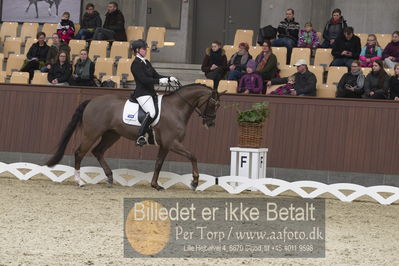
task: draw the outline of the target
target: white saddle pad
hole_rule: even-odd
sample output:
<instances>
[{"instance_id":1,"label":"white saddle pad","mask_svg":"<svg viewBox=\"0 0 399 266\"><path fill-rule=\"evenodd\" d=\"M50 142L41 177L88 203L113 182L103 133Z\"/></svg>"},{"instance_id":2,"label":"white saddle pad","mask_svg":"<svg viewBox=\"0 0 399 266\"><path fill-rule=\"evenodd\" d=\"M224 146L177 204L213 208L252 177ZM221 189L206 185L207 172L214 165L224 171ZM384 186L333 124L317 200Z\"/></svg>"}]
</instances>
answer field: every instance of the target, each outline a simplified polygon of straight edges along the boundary
<instances>
[{"instance_id":1,"label":"white saddle pad","mask_svg":"<svg viewBox=\"0 0 399 266\"><path fill-rule=\"evenodd\" d=\"M141 124L138 119L139 105L128 100L127 100L124 106L123 113L123 122L127 124L136 126L140 126ZM155 126L159 121L160 116L161 112L161 107L162 99L163 95L158 95L158 107L159 111L157 116L151 125L151 126Z\"/></svg>"}]
</instances>

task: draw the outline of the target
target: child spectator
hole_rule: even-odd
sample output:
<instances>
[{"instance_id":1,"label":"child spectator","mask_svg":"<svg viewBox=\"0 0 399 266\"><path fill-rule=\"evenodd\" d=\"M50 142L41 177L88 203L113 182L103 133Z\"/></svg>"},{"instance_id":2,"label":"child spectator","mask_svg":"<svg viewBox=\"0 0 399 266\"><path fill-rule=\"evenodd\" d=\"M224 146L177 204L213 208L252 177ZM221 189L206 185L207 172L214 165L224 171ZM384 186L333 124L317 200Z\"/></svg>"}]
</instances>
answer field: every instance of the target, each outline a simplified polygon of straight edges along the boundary
<instances>
[{"instance_id":1,"label":"child spectator","mask_svg":"<svg viewBox=\"0 0 399 266\"><path fill-rule=\"evenodd\" d=\"M376 35L372 34L369 34L368 37L367 41L367 45L362 48L359 58L361 63L361 67L372 67L374 61L382 58L382 51L377 41Z\"/></svg>"},{"instance_id":2,"label":"child spectator","mask_svg":"<svg viewBox=\"0 0 399 266\"><path fill-rule=\"evenodd\" d=\"M304 29L301 29L299 33L298 46L298 47L305 48L309 48L313 49L317 48L320 44L319 38L316 31L313 29L312 24L311 22L307 22L305 25Z\"/></svg>"},{"instance_id":3,"label":"child spectator","mask_svg":"<svg viewBox=\"0 0 399 266\"><path fill-rule=\"evenodd\" d=\"M74 35L75 31L74 23L70 20L69 21L70 15L70 13L68 12L64 12L62 16L61 20L58 24L57 29L57 33L60 38L61 39L68 44Z\"/></svg>"},{"instance_id":4,"label":"child spectator","mask_svg":"<svg viewBox=\"0 0 399 266\"><path fill-rule=\"evenodd\" d=\"M243 75L240 80L238 88L238 93L247 93L258 94L262 92L263 88L263 82L262 78L259 74L255 72L256 68L256 62L252 59L248 61L246 70L247 74Z\"/></svg>"},{"instance_id":5,"label":"child spectator","mask_svg":"<svg viewBox=\"0 0 399 266\"><path fill-rule=\"evenodd\" d=\"M294 90L295 78L295 77L296 76L292 75L288 77L288 83L284 85L279 87L275 90L269 93L268 95L291 95L291 91Z\"/></svg>"}]
</instances>

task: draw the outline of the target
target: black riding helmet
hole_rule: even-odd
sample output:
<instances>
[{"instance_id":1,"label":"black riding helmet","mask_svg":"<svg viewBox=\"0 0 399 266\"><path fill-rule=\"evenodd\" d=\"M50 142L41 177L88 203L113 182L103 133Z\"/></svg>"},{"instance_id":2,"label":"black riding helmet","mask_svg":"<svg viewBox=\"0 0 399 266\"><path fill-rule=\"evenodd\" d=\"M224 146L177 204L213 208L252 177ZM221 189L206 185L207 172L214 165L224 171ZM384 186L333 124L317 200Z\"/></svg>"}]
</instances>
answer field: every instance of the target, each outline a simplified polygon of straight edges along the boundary
<instances>
[{"instance_id":1,"label":"black riding helmet","mask_svg":"<svg viewBox=\"0 0 399 266\"><path fill-rule=\"evenodd\" d=\"M139 39L132 42L132 49L135 54L136 52L136 50L142 48L148 48L148 47L147 43L143 40L141 39Z\"/></svg>"}]
</instances>

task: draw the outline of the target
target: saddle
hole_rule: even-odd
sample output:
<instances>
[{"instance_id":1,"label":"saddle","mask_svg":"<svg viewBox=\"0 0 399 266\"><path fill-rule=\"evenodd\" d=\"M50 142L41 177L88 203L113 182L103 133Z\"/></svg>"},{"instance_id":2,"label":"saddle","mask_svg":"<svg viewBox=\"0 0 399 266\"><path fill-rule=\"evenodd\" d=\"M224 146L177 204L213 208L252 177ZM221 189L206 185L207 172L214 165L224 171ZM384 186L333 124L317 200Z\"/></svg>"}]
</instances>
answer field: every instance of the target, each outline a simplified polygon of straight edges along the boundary
<instances>
[{"instance_id":1,"label":"saddle","mask_svg":"<svg viewBox=\"0 0 399 266\"><path fill-rule=\"evenodd\" d=\"M140 124L141 126L141 124L144 119L146 114L144 110L142 108L138 103L137 99L133 97L130 97L128 101L138 105L138 120ZM158 99L157 95L156 97L152 97L154 103L155 109L155 118L153 119L153 123L155 121L158 116L159 112Z\"/></svg>"}]
</instances>

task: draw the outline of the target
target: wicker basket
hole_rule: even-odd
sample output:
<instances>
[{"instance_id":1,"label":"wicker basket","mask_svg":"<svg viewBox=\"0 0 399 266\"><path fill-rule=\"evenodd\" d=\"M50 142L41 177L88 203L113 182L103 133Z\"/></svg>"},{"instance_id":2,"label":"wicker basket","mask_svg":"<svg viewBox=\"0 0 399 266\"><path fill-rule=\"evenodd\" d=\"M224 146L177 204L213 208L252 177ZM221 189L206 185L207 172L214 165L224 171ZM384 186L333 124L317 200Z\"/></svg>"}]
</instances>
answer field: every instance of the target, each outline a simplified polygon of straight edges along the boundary
<instances>
[{"instance_id":1,"label":"wicker basket","mask_svg":"<svg viewBox=\"0 0 399 266\"><path fill-rule=\"evenodd\" d=\"M239 147L254 148L260 148L262 144L262 133L263 123L240 122L239 125Z\"/></svg>"}]
</instances>

